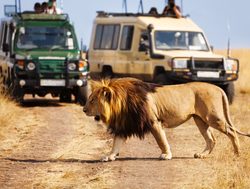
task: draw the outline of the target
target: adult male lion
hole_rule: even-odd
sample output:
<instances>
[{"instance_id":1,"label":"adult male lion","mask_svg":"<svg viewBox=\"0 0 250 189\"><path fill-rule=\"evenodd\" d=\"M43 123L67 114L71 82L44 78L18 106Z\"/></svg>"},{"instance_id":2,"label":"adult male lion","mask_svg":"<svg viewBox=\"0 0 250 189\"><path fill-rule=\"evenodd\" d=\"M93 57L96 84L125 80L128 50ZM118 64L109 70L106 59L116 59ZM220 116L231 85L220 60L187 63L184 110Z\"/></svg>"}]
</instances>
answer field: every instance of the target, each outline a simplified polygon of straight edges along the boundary
<instances>
[{"instance_id":1,"label":"adult male lion","mask_svg":"<svg viewBox=\"0 0 250 189\"><path fill-rule=\"evenodd\" d=\"M197 82L178 85L162 86L146 83L140 80L132 78L115 79L98 81L92 81L92 92L83 110L89 116L99 116L102 121L108 126L108 130L114 135L113 147L111 153L102 160L104 161L115 160L116 156L119 152L122 144L127 138L133 135L137 136L142 139L145 133L150 131L155 138L162 152L160 159L172 159L172 154L163 127L172 128L181 124L193 117L195 122L206 142L206 147L202 153L196 153L194 158L203 158L210 154L215 145L215 139L209 127L215 128L228 136L232 142L235 154L239 154L239 141L236 133L250 137L250 135L241 132L234 127L230 119L228 100L224 92L220 88L210 84Z\"/></svg>"}]
</instances>

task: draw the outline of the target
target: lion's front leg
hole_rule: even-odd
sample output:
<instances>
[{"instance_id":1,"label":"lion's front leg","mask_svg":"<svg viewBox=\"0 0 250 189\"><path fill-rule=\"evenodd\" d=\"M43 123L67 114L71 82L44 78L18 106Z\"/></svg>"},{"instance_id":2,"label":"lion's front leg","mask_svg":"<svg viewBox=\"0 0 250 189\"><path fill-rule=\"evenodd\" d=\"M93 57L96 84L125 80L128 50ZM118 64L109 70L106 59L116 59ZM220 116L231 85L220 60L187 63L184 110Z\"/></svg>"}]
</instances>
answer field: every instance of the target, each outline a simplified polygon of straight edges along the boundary
<instances>
[{"instance_id":1,"label":"lion's front leg","mask_svg":"<svg viewBox=\"0 0 250 189\"><path fill-rule=\"evenodd\" d=\"M162 153L159 158L162 160L171 160L172 158L172 154L171 152L169 143L168 143L164 129L162 127L161 123L159 121L155 121L153 127L152 129L151 127L151 133L152 133L156 140L158 145L162 151Z\"/></svg>"},{"instance_id":2,"label":"lion's front leg","mask_svg":"<svg viewBox=\"0 0 250 189\"><path fill-rule=\"evenodd\" d=\"M113 146L111 151L110 154L102 158L102 161L106 162L109 161L114 161L116 158L117 154L119 154L120 149L122 145L126 140L127 139L117 136L115 136L113 142Z\"/></svg>"}]
</instances>

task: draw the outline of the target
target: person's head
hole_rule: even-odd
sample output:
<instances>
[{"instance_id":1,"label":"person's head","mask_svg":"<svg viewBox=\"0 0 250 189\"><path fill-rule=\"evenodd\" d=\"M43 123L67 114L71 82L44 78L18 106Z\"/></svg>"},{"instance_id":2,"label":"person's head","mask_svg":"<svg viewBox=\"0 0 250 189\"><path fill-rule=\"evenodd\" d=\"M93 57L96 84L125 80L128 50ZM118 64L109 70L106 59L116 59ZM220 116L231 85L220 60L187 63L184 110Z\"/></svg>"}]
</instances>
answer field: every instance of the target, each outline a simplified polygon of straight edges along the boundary
<instances>
[{"instance_id":1,"label":"person's head","mask_svg":"<svg viewBox=\"0 0 250 189\"><path fill-rule=\"evenodd\" d=\"M169 8L173 8L175 5L175 0L168 0L168 5L171 7Z\"/></svg>"},{"instance_id":2,"label":"person's head","mask_svg":"<svg viewBox=\"0 0 250 189\"><path fill-rule=\"evenodd\" d=\"M48 3L47 2L43 2L41 6L42 6L43 13L44 12L46 12L48 8Z\"/></svg>"},{"instance_id":3,"label":"person's head","mask_svg":"<svg viewBox=\"0 0 250 189\"><path fill-rule=\"evenodd\" d=\"M41 4L37 2L38 3L35 3L34 7L34 11L37 13L41 13L42 12L42 8Z\"/></svg>"},{"instance_id":4,"label":"person's head","mask_svg":"<svg viewBox=\"0 0 250 189\"><path fill-rule=\"evenodd\" d=\"M155 8L157 7L152 7L149 12L149 14L157 15L158 13L157 9Z\"/></svg>"}]
</instances>

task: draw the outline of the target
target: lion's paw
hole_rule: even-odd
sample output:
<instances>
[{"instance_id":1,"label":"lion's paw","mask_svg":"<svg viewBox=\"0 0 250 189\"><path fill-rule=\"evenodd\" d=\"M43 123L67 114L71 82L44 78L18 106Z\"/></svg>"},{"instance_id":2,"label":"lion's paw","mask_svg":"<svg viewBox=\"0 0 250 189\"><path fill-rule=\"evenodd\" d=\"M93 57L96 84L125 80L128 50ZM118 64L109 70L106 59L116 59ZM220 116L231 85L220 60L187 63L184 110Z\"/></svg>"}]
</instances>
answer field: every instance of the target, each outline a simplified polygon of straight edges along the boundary
<instances>
[{"instance_id":1,"label":"lion's paw","mask_svg":"<svg viewBox=\"0 0 250 189\"><path fill-rule=\"evenodd\" d=\"M206 157L206 155L199 153L195 153L194 156L194 158L198 159L202 159Z\"/></svg>"},{"instance_id":2,"label":"lion's paw","mask_svg":"<svg viewBox=\"0 0 250 189\"><path fill-rule=\"evenodd\" d=\"M114 155L108 155L110 156L106 156L101 159L102 162L114 161L116 158L116 156Z\"/></svg>"},{"instance_id":3,"label":"lion's paw","mask_svg":"<svg viewBox=\"0 0 250 189\"><path fill-rule=\"evenodd\" d=\"M166 154L160 154L162 155L158 158L161 160L171 160L172 158L172 154L170 153Z\"/></svg>"}]
</instances>

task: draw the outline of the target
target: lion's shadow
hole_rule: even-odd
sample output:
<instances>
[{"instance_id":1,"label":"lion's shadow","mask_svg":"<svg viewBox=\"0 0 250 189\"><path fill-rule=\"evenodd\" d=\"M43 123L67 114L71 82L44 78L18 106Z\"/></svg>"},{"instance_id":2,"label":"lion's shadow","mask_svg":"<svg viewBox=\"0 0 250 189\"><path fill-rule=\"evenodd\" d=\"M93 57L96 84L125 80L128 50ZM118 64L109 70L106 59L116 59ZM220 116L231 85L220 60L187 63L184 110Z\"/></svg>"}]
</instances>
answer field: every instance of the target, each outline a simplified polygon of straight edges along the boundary
<instances>
[{"instance_id":1,"label":"lion's shadow","mask_svg":"<svg viewBox=\"0 0 250 189\"><path fill-rule=\"evenodd\" d=\"M101 159L95 160L86 160L70 158L68 159L27 159L7 158L3 158L6 160L14 162L31 163L35 164L38 163L63 163L85 163L89 164L100 163L105 163L100 160ZM119 157L114 162L134 161L163 161L158 158L150 157ZM172 160L195 160L195 158L193 157L173 157Z\"/></svg>"}]
</instances>

